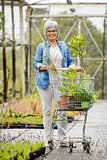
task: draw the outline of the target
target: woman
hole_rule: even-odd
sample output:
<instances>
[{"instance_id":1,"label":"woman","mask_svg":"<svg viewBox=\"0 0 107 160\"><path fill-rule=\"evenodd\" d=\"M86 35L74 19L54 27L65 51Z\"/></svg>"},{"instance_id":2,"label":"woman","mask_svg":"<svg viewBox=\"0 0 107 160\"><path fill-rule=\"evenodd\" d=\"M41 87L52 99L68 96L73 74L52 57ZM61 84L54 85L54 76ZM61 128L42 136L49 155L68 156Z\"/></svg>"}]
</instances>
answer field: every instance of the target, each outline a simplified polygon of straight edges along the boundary
<instances>
[{"instance_id":1,"label":"woman","mask_svg":"<svg viewBox=\"0 0 107 160\"><path fill-rule=\"evenodd\" d=\"M38 71L35 79L35 83L37 87L38 92L39 92L43 108L43 119L45 135L46 141L49 143L51 139L51 135L52 119L52 87L49 80L49 76L48 71L50 68L50 63L55 65L54 66L54 67L59 68L66 68L68 67L72 69L78 69L78 68L74 63L74 62L71 57L69 50L67 46L64 42L60 41L59 42L57 38L59 37L60 32L58 23L55 21L47 21L44 25L44 34L47 39L47 41L42 43L38 45L35 56L34 62L34 66ZM67 124L67 119L66 114L65 112L61 112L59 116L60 121L59 124L61 127L58 127L58 134L60 141L60 146L64 146L68 145L68 144L66 136L66 133L63 131L66 130ZM61 129L62 126L63 129Z\"/></svg>"}]
</instances>

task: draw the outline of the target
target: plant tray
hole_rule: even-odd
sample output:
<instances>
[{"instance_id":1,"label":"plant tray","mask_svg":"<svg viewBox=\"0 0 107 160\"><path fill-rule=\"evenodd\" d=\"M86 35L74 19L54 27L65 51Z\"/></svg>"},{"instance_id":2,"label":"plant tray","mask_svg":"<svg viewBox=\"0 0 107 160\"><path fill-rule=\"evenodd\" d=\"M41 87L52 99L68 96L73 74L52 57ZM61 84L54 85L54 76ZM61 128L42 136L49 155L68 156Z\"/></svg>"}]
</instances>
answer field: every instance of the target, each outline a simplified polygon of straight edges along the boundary
<instances>
[{"instance_id":1,"label":"plant tray","mask_svg":"<svg viewBox=\"0 0 107 160\"><path fill-rule=\"evenodd\" d=\"M44 148L41 148L37 151L30 153L30 159L28 160L32 160L36 158L39 158L40 156L45 154L46 147L42 147Z\"/></svg>"},{"instance_id":2,"label":"plant tray","mask_svg":"<svg viewBox=\"0 0 107 160\"><path fill-rule=\"evenodd\" d=\"M37 124L34 126L30 124L20 124L22 125L18 124L8 125L9 124L5 125L4 125L0 123L0 128L7 129L7 128L10 129L21 129L26 128L39 129L44 129L44 128L43 124ZM56 125L54 125L54 129L57 129Z\"/></svg>"}]
</instances>

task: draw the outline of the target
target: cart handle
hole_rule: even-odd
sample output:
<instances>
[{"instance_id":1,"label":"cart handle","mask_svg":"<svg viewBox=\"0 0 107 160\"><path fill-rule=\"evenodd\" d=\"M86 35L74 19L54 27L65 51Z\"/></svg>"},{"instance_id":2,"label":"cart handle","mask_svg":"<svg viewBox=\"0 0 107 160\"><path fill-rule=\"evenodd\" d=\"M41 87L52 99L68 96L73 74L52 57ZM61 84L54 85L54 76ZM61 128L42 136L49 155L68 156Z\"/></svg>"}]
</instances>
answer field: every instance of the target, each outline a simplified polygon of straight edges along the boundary
<instances>
[{"instance_id":1,"label":"cart handle","mask_svg":"<svg viewBox=\"0 0 107 160\"><path fill-rule=\"evenodd\" d=\"M65 70L65 71L70 68L56 68L56 70ZM80 71L85 72L83 68L79 69L76 69L77 72L82 72ZM50 70L55 70L55 68L51 68ZM71 68L71 70L72 70L72 69Z\"/></svg>"}]
</instances>

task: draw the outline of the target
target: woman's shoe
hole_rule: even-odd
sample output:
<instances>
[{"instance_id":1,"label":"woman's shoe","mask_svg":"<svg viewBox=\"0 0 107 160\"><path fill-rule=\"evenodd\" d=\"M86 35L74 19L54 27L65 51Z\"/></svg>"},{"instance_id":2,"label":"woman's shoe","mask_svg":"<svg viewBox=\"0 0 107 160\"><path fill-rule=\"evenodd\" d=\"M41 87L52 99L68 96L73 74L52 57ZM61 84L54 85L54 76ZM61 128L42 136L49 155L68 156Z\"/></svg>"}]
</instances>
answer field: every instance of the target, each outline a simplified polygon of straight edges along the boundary
<instances>
[{"instance_id":1,"label":"woman's shoe","mask_svg":"<svg viewBox=\"0 0 107 160\"><path fill-rule=\"evenodd\" d=\"M49 148L52 149L54 148L54 144L52 139L48 141Z\"/></svg>"}]
</instances>

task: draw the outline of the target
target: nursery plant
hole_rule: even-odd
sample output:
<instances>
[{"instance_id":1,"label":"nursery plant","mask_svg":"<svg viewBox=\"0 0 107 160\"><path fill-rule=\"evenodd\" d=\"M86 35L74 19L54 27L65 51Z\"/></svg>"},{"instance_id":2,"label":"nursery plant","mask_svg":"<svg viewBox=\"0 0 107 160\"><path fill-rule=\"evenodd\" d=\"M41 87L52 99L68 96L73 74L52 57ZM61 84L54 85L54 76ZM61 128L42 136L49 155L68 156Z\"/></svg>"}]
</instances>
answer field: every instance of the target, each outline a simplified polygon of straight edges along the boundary
<instances>
[{"instance_id":1,"label":"nursery plant","mask_svg":"<svg viewBox=\"0 0 107 160\"><path fill-rule=\"evenodd\" d=\"M73 71L69 69L68 70L62 73L63 77L61 80L63 85L62 85L59 87L58 88L63 96L66 92L66 95L71 95L72 97L72 101L80 101L78 102L85 101L92 102L93 100L93 94L94 82L94 78L92 78L86 75L86 73L82 73L82 72L79 73L75 70ZM79 56L80 61L82 69L83 67L83 63L84 59L82 59L86 56L87 56L84 45L85 40L82 35L82 33L81 33L77 35L78 36L74 35L71 38L71 39L68 44L69 49L73 52L72 56ZM80 74L79 75L79 76L76 75Z\"/></svg>"},{"instance_id":2,"label":"nursery plant","mask_svg":"<svg viewBox=\"0 0 107 160\"><path fill-rule=\"evenodd\" d=\"M0 121L1 125L7 125L9 128L9 125L14 124L20 124L18 123L23 124L32 124L30 123L35 124L43 124L43 117L41 116L37 116L36 114L36 116L31 113L27 113L22 115L20 112L17 112L12 109L13 108L8 108L3 114L3 110L1 108L0 117Z\"/></svg>"},{"instance_id":3,"label":"nursery plant","mask_svg":"<svg viewBox=\"0 0 107 160\"><path fill-rule=\"evenodd\" d=\"M93 86L92 81L93 82L91 79L92 82L89 81L91 80L87 78L86 77L85 82L84 84L84 80L80 83L76 85L75 90L73 93L73 96L74 100L79 101L86 101L90 102L93 101Z\"/></svg>"},{"instance_id":4,"label":"nursery plant","mask_svg":"<svg viewBox=\"0 0 107 160\"><path fill-rule=\"evenodd\" d=\"M75 82L72 80L75 79L77 76L77 71L76 70L74 71L70 69L65 70L67 71L62 72L63 79L62 77L61 81L62 83L60 84L62 85L57 88L61 91L61 95L67 95L71 96L72 94L72 92L75 87Z\"/></svg>"},{"instance_id":5,"label":"nursery plant","mask_svg":"<svg viewBox=\"0 0 107 160\"><path fill-rule=\"evenodd\" d=\"M14 118L16 117L6 117L0 118L0 123L3 125L7 124L5 125L9 124L7 125L14 124L22 123L26 124L24 123L31 124L43 124L43 118L39 116L38 117L30 116L28 117L23 117L25 118L20 117Z\"/></svg>"},{"instance_id":6,"label":"nursery plant","mask_svg":"<svg viewBox=\"0 0 107 160\"><path fill-rule=\"evenodd\" d=\"M27 140L27 141L19 139L16 143L14 143L6 141L0 141L0 159L3 160L13 160L11 159L16 160L14 159L19 160L28 160L28 159L30 160L30 157L31 153L38 151L39 152L41 148L44 148L45 150L45 146L43 141L39 141L35 142L36 143L29 141L31 140ZM43 154L43 152L41 153L39 153L39 155ZM36 159L36 154L35 157Z\"/></svg>"},{"instance_id":7,"label":"nursery plant","mask_svg":"<svg viewBox=\"0 0 107 160\"><path fill-rule=\"evenodd\" d=\"M83 58L87 56L84 43L85 43L85 39L83 38L82 33L81 33L77 35L73 35L71 36L71 40L69 41L68 46L71 52L72 51L73 52L72 56L77 56L75 57L79 56L80 60L81 67L83 68L84 64L83 65L84 59Z\"/></svg>"},{"instance_id":8,"label":"nursery plant","mask_svg":"<svg viewBox=\"0 0 107 160\"><path fill-rule=\"evenodd\" d=\"M76 70L74 71L70 69L65 70L67 71L62 72L62 79L60 80L61 82L61 86L58 87L59 91L61 92L61 96L72 96L72 93L75 88L76 82L75 84L74 80L77 76L77 74Z\"/></svg>"},{"instance_id":9,"label":"nursery plant","mask_svg":"<svg viewBox=\"0 0 107 160\"><path fill-rule=\"evenodd\" d=\"M58 87L61 93L62 94L66 92L67 94L65 95L68 95L72 97L69 101L69 105L77 106L76 105L78 104L76 103L72 103L73 101L82 102L91 102L89 103L93 102L93 94L94 82L94 78L92 78L83 74L82 71L80 74L79 72L80 78L77 77L78 73L75 71L77 70L73 71L69 69L67 71L63 72L62 71L63 79L62 77L61 81L63 85L59 87ZM81 107L81 105L79 102L79 106Z\"/></svg>"},{"instance_id":10,"label":"nursery plant","mask_svg":"<svg viewBox=\"0 0 107 160\"><path fill-rule=\"evenodd\" d=\"M75 72L70 69L65 70L67 71L62 72L62 79L60 81L60 86L58 88L61 94L60 97L60 101L57 102L59 107L62 109L62 108L65 109L63 108L68 108L69 102L72 98L72 92L75 85L74 81L73 83L73 78L75 78L77 74L76 72L74 73Z\"/></svg>"}]
</instances>

